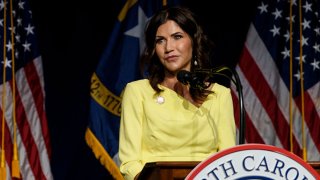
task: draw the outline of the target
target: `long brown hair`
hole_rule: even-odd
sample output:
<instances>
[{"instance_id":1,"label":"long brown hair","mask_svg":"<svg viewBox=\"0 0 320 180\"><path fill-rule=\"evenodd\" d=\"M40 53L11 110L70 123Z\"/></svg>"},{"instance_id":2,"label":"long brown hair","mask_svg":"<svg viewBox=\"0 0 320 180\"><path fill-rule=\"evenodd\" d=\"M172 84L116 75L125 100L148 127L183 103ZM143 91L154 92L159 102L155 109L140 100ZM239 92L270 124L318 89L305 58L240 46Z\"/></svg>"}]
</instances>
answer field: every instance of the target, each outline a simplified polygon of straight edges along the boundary
<instances>
[{"instance_id":1,"label":"long brown hair","mask_svg":"<svg viewBox=\"0 0 320 180\"><path fill-rule=\"evenodd\" d=\"M142 55L140 64L143 75L147 77L153 89L158 93L162 91L158 85L164 80L165 74L164 75L165 70L158 57L155 52L155 40L156 34L158 27L166 22L166 21L171 20L175 21L180 27L183 30L189 35L192 41L193 49L193 61L191 65L191 72L197 68L203 68L201 67L210 68L212 67L210 60L211 55L214 45L212 41L204 34L203 30L196 20L195 14L186 7L167 7L157 13L151 18L146 27L145 32L145 38L146 46ZM201 89L190 89L190 93L192 97L196 100L204 100L210 91L205 90ZM197 61L197 66L193 62Z\"/></svg>"}]
</instances>

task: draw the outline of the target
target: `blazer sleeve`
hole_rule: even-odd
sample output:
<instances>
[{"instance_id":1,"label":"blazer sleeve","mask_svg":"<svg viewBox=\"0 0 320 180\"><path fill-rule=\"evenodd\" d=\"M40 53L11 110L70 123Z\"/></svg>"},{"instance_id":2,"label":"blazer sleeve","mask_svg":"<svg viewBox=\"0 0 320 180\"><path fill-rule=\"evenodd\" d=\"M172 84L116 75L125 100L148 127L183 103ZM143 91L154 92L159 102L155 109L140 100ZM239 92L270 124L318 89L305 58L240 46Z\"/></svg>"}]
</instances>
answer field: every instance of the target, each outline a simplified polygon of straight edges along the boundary
<instances>
[{"instance_id":1,"label":"blazer sleeve","mask_svg":"<svg viewBox=\"0 0 320 180\"><path fill-rule=\"evenodd\" d=\"M234 116L233 99L232 101L231 90L228 88L223 88L223 90L220 95L219 101L220 107L219 106L220 113L219 111L220 116L218 125L219 145L219 151L223 150L225 149L236 145L236 129Z\"/></svg>"},{"instance_id":2,"label":"blazer sleeve","mask_svg":"<svg viewBox=\"0 0 320 180\"><path fill-rule=\"evenodd\" d=\"M142 103L142 96L137 92L139 92L137 87L133 86L129 83L126 87L123 93L122 102L121 117L120 121L119 148L119 158L121 163L120 167L120 171L123 175L125 179L132 179L142 170L143 166L141 159L141 152L142 130L142 123L143 115L142 108L143 110Z\"/></svg>"}]
</instances>

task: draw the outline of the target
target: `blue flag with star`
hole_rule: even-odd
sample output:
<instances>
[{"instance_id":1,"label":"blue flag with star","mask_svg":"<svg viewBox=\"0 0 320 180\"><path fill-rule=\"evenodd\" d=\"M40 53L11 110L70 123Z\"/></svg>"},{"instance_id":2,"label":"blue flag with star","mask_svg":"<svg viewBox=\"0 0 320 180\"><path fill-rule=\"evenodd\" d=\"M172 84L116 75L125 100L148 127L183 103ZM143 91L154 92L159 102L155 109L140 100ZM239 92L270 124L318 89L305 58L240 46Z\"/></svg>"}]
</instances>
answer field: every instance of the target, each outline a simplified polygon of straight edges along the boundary
<instances>
[{"instance_id":1,"label":"blue flag with star","mask_svg":"<svg viewBox=\"0 0 320 180\"><path fill-rule=\"evenodd\" d=\"M161 9L164 5L164 0L127 0L120 11L107 45L102 55L99 63L91 79L91 92L89 124L85 136L87 144L92 150L96 157L115 179L124 179L120 173L119 168L120 163L118 157L120 116L121 110L121 94L123 89L128 82L142 78L139 69L139 61L140 55L144 47L144 30L146 23L156 10ZM178 0L166 1L166 6L178 5Z\"/></svg>"}]
</instances>

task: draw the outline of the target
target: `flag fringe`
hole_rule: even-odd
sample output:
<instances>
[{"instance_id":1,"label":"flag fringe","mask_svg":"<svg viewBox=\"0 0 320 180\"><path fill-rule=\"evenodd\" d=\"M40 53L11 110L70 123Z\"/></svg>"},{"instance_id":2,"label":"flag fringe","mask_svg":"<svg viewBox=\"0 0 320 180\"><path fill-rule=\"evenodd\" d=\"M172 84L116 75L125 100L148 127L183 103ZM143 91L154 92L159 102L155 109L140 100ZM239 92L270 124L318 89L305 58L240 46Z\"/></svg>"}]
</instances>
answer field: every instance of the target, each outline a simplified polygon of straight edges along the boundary
<instances>
[{"instance_id":1,"label":"flag fringe","mask_svg":"<svg viewBox=\"0 0 320 180\"><path fill-rule=\"evenodd\" d=\"M0 180L6 180L6 168L4 167L0 167Z\"/></svg>"},{"instance_id":2,"label":"flag fringe","mask_svg":"<svg viewBox=\"0 0 320 180\"><path fill-rule=\"evenodd\" d=\"M118 167L113 160L109 155L101 144L89 128L88 127L85 134L85 138L86 142L93 152L96 158L100 160L100 162L110 173L116 180L122 180L124 179L120 172Z\"/></svg>"},{"instance_id":3,"label":"flag fringe","mask_svg":"<svg viewBox=\"0 0 320 180\"><path fill-rule=\"evenodd\" d=\"M11 170L12 176L13 177L17 178L21 178L20 175L20 167L18 157L18 150L16 140L13 145L13 152L14 150L13 154L12 167L12 172ZM15 137L14 139L16 139Z\"/></svg>"},{"instance_id":4,"label":"flag fringe","mask_svg":"<svg viewBox=\"0 0 320 180\"><path fill-rule=\"evenodd\" d=\"M17 178L21 178L20 173L19 160L12 160L12 177Z\"/></svg>"}]
</instances>

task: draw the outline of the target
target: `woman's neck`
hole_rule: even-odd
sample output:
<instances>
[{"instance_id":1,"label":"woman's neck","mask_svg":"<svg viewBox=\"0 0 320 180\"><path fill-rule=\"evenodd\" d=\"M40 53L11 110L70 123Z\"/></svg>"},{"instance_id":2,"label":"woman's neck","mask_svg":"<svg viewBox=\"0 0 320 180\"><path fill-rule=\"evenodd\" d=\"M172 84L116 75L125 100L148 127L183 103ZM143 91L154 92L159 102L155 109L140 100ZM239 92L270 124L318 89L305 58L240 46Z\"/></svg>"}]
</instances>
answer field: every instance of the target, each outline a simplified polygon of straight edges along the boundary
<instances>
[{"instance_id":1,"label":"woman's neck","mask_svg":"<svg viewBox=\"0 0 320 180\"><path fill-rule=\"evenodd\" d=\"M173 76L171 77L165 77L162 83L161 84L166 87L170 89L175 90L175 86L177 86L177 84L180 84L177 79L177 78Z\"/></svg>"},{"instance_id":2,"label":"woman's neck","mask_svg":"<svg viewBox=\"0 0 320 180\"><path fill-rule=\"evenodd\" d=\"M201 102L197 102L192 98L189 90L189 86L181 83L174 77L175 78L170 78L166 77L162 83L160 84L168 88L173 90L174 91L182 97L187 100L193 104L198 107L203 103Z\"/></svg>"}]
</instances>

